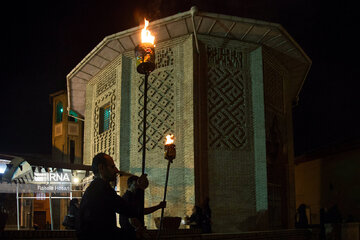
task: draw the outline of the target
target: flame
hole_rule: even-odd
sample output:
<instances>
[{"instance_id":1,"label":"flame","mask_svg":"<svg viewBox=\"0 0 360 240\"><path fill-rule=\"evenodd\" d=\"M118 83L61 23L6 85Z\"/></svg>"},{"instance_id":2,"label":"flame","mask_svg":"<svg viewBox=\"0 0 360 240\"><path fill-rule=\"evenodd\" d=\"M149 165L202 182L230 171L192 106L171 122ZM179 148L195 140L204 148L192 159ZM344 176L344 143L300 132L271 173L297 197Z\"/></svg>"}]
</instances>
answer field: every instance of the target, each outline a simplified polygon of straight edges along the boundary
<instances>
[{"instance_id":1,"label":"flame","mask_svg":"<svg viewBox=\"0 0 360 240\"><path fill-rule=\"evenodd\" d=\"M145 19L145 25L143 29L142 28L141 37L141 42L144 43L149 43L154 44L155 38L156 37L152 36L150 31L148 30L147 29L147 28L149 24L149 20L148 22L145 18L144 21Z\"/></svg>"},{"instance_id":2,"label":"flame","mask_svg":"<svg viewBox=\"0 0 360 240\"><path fill-rule=\"evenodd\" d=\"M174 143L174 135L168 135L167 134L166 139L165 145L169 145Z\"/></svg>"}]
</instances>

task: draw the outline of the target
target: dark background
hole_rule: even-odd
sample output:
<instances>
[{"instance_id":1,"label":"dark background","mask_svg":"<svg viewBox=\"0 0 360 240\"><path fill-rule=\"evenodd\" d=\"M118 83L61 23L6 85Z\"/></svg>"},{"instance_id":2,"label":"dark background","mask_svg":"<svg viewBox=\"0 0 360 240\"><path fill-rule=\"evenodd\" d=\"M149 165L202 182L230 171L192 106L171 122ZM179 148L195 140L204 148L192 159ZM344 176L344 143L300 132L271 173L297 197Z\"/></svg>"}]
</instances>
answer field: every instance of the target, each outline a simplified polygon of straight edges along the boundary
<instances>
[{"instance_id":1,"label":"dark background","mask_svg":"<svg viewBox=\"0 0 360 240\"><path fill-rule=\"evenodd\" d=\"M223 0L219 1L209 0L177 1L165 0L143 1L78 1L34 1L12 2L2 7L1 22L2 49L1 54L2 64L0 106L0 153L51 153L51 106L48 94L66 89L66 76L104 37L139 25L144 17L154 20L189 10L195 4L201 11L212 12L273 22L281 24L314 62L300 94L300 101L293 111L294 125L295 155L299 155L326 147L330 147L346 142L352 142L360 139L358 95L360 85L357 64L358 45L357 38L358 25L355 6L342 2L329 1L323 4L319 1L299 0L278 1L274 0Z\"/></svg>"}]
</instances>

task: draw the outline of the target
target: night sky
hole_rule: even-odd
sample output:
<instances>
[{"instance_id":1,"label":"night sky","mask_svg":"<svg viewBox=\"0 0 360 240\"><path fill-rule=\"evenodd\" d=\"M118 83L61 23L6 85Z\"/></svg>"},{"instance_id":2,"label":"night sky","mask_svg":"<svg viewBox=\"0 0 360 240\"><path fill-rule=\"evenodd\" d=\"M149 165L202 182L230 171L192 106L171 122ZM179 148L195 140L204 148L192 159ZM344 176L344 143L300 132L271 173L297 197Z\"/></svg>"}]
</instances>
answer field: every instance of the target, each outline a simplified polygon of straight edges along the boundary
<instances>
[{"instance_id":1,"label":"night sky","mask_svg":"<svg viewBox=\"0 0 360 240\"><path fill-rule=\"evenodd\" d=\"M101 41L107 36L139 25L144 17L154 20L189 10L195 4L201 11L212 12L273 22L281 24L310 57L313 63L300 95L299 104L293 109L295 150L296 155L302 154L338 144L360 139L359 94L358 54L359 46L356 35L359 27L356 14L356 8L342 1L337 2L329 1L323 4L308 0L277 1L273 0L223 0L219 1L209 0L178 1L166 0L142 1L90 1L14 1L2 8L1 23L2 49L1 54L2 64L0 104L1 109L0 126L0 153L37 153L48 154L51 150L51 106L48 94L66 89L66 75Z\"/></svg>"}]
</instances>

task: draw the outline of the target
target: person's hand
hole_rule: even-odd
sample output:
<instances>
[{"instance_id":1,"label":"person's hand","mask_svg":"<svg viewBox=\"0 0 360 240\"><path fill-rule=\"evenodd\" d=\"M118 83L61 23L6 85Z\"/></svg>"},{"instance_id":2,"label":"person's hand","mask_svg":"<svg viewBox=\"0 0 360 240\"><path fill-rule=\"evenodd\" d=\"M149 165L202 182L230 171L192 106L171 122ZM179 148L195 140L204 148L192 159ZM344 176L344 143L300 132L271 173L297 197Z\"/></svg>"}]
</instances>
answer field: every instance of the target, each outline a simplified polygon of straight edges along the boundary
<instances>
[{"instance_id":1,"label":"person's hand","mask_svg":"<svg viewBox=\"0 0 360 240\"><path fill-rule=\"evenodd\" d=\"M160 207L158 208L166 208L166 201L161 201L163 202L160 202L158 206Z\"/></svg>"},{"instance_id":2,"label":"person's hand","mask_svg":"<svg viewBox=\"0 0 360 240\"><path fill-rule=\"evenodd\" d=\"M149 182L147 178L147 174L143 174L138 178L137 182L138 188L143 189L141 190L145 190L148 187L149 183Z\"/></svg>"}]
</instances>

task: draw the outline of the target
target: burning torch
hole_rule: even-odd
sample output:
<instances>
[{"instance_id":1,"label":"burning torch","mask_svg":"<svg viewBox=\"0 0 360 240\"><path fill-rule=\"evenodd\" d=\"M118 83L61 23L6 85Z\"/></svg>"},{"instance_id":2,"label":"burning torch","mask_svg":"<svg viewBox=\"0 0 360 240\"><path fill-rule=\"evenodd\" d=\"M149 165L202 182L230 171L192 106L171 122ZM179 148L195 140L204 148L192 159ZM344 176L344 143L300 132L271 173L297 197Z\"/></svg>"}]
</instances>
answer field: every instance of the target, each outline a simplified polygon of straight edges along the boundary
<instances>
[{"instance_id":1,"label":"burning torch","mask_svg":"<svg viewBox=\"0 0 360 240\"><path fill-rule=\"evenodd\" d=\"M174 135L167 135L166 138L165 146L164 147L165 159L168 160L167 170L166 174L166 178L164 192L164 196L163 201L166 201L166 197L168 181L170 166L171 162L172 163L176 156L176 150L174 142ZM164 212L164 208L162 208L160 222L159 228L159 232L160 234L160 230L162 229L162 224ZM159 235L158 233L158 238L159 236Z\"/></svg>"},{"instance_id":2,"label":"burning torch","mask_svg":"<svg viewBox=\"0 0 360 240\"><path fill-rule=\"evenodd\" d=\"M145 75L144 84L144 98L143 121L143 143L142 150L143 154L142 163L142 175L145 171L145 164L146 142L146 127L147 105L147 99L148 81L148 77L151 72L155 69L155 44L154 46L155 37L151 35L150 31L147 29L149 22L145 18L145 25L141 33L141 42L137 47L136 45L135 51L136 65L138 73Z\"/></svg>"},{"instance_id":3,"label":"burning torch","mask_svg":"<svg viewBox=\"0 0 360 240\"><path fill-rule=\"evenodd\" d=\"M142 174L146 173L145 172L146 138L146 133L147 101L148 79L149 74L155 69L155 47L154 43L155 37L151 35L150 31L147 29L149 22L145 18L145 25L141 33L141 42L135 49L136 66L138 73L145 75L144 84L144 93L143 98L144 96L143 120L143 133L142 156ZM144 194L142 200L142 207L141 211L143 216L144 204ZM143 224L144 224L144 219L141 219Z\"/></svg>"}]
</instances>

